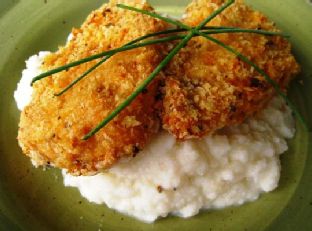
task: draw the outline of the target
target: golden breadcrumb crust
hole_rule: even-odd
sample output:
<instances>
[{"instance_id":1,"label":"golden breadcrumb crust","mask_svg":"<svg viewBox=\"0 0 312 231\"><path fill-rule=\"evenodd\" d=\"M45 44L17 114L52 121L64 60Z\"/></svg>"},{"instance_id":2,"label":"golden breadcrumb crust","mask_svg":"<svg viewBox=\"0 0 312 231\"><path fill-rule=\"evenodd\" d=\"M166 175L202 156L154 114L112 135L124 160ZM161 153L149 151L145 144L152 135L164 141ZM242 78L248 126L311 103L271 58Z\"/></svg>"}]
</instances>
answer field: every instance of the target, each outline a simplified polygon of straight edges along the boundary
<instances>
[{"instance_id":1,"label":"golden breadcrumb crust","mask_svg":"<svg viewBox=\"0 0 312 231\"><path fill-rule=\"evenodd\" d=\"M163 110L162 115L163 127L180 140L203 136L213 132L225 126L239 123L263 108L275 93L274 89L266 82L264 78L251 67L223 48L203 38L196 37L192 39L189 43L173 60L165 71L166 77L165 85L163 89ZM285 90L290 81L299 71L299 66L291 53L291 45L284 39L277 36L273 37L253 34L239 33L237 34L229 34L215 35L214 37L231 46L249 58L260 67ZM230 26L254 29L261 29L271 31L278 31L272 22L262 14L251 9L240 0L235 3L207 25L214 26ZM216 0L195 0L188 6L183 22L194 27L219 7L226 1Z\"/></svg>"},{"instance_id":2,"label":"golden breadcrumb crust","mask_svg":"<svg viewBox=\"0 0 312 231\"><path fill-rule=\"evenodd\" d=\"M154 106L158 88L157 80L113 121L87 142L80 139L85 135L131 94L134 90L153 70L163 57L160 54L158 46L150 46L118 54L60 97L54 97L54 93L59 92L99 60L81 65L35 83L34 92L31 103L22 112L19 127L18 139L24 153L31 157L34 163L38 165L50 165L66 169L71 173L77 175L89 175L111 166L122 157L130 157L136 154L143 147L153 133L157 132L159 127L159 120ZM45 58L43 69L48 70L65 64L100 52L117 48L134 39L149 33L165 30L165 24L148 16L117 8L115 3L123 3L147 10L154 10L143 1L125 0L123 1L112 1L91 13L81 27L72 31L73 36L70 42L56 52Z\"/></svg>"},{"instance_id":3,"label":"golden breadcrumb crust","mask_svg":"<svg viewBox=\"0 0 312 231\"><path fill-rule=\"evenodd\" d=\"M163 127L179 139L199 138L225 126L239 123L263 108L275 93L274 89L251 67L229 52L203 38L197 37L192 39L186 47L182 49L165 70L164 80L160 76L128 107L115 119L87 142L80 139L93 128L124 100L153 70L163 57L164 47L155 45L121 53L115 56L62 96L56 98L53 93L59 92L77 77L94 65L96 61L81 65L35 83L32 101L22 112L18 137L19 142L25 154L29 156L35 165L50 165L66 169L73 175L90 175L110 167L121 158L135 156L159 129L159 114L161 114ZM113 0L99 9L91 13L81 27L72 31L73 38L66 45L47 57L42 66L43 70L48 70L97 53L119 47L140 36L166 29L167 25L148 16L117 8L115 3L123 3L148 10L154 10L142 0ZM231 34L213 35L224 43L233 47L248 57L260 67L285 90L291 80L299 71L299 66L291 53L290 44L283 38L276 36L272 37L252 34L239 33ZM212 26L227 26L278 31L276 27L262 14L249 8L242 1L239 1L209 23ZM188 6L183 22L191 26L196 26L206 17L223 4L224 0L196 0ZM159 93L159 82L161 87L162 97ZM174 43L167 46L172 47Z\"/></svg>"}]
</instances>

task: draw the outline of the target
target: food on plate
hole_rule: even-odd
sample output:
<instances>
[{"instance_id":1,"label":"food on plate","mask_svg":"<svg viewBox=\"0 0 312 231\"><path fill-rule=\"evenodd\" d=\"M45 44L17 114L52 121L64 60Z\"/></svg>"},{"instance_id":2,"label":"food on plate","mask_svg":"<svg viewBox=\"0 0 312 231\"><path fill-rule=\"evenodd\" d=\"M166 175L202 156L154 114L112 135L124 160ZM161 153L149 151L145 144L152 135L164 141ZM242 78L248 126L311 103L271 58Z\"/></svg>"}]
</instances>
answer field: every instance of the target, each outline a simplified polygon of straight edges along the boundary
<instances>
[{"instance_id":1,"label":"food on plate","mask_svg":"<svg viewBox=\"0 0 312 231\"><path fill-rule=\"evenodd\" d=\"M129 162L121 162L114 166L106 172L93 176L81 176L77 177L64 173L64 184L79 189L81 195L90 201L99 204L105 204L110 208L148 223L154 222L158 218L165 217L170 214L176 216L187 218L196 215L202 210L212 210L241 205L259 198L260 194L270 192L277 188L280 177L281 165L279 156L288 149L287 140L293 137L295 131L294 120L289 109L281 98L274 98L262 112L240 125L228 127L202 139L196 139L179 142L170 134L164 131L156 135L137 157Z\"/></svg>"},{"instance_id":2,"label":"food on plate","mask_svg":"<svg viewBox=\"0 0 312 231\"><path fill-rule=\"evenodd\" d=\"M272 191L278 186L281 168L279 156L288 149L287 140L293 138L295 131L295 125L291 111L280 97L274 97L266 108L252 118L239 125L229 126L201 139L196 139L179 142L172 135L165 131L154 135L143 150L134 159L121 161L106 171L93 176L75 176L63 170L65 186L77 188L83 197L94 203L105 204L110 208L149 223L169 214L184 217L190 217L195 215L202 209L219 209L231 206L237 206L249 201L253 201L259 198L260 194ZM24 97L28 95L27 87L32 77L40 71L40 65L48 53L41 53L30 58L27 62L27 68L23 73L22 81L26 84L20 86L16 95L17 104L24 103Z\"/></svg>"},{"instance_id":3,"label":"food on plate","mask_svg":"<svg viewBox=\"0 0 312 231\"><path fill-rule=\"evenodd\" d=\"M94 137L86 142L81 140L82 136L89 132L94 126L130 94L136 88L138 84L150 74L162 58L162 54L158 52L159 48L155 45L124 52L114 56L65 94L58 97L53 95L68 85L71 81L94 65L94 62L87 63L60 73L54 76L37 82L33 85L34 91L31 102L22 112L19 127L18 141L24 152L38 165L52 165L59 168L64 168L73 174L93 174L102 169L109 167L122 157L127 157L135 155L143 148L152 135L158 131L159 120L154 107L157 99L158 89L158 80L154 81L146 90L146 93L141 95L109 125ZM117 8L114 0L110 3L91 13L80 29L73 29L70 41L56 52L49 55L43 61L42 70L48 70L90 55L119 47L140 36L165 29L165 24L148 16ZM151 6L141 1L123 1L129 4L147 10L152 10Z\"/></svg>"},{"instance_id":4,"label":"food on plate","mask_svg":"<svg viewBox=\"0 0 312 231\"><path fill-rule=\"evenodd\" d=\"M180 140L199 137L212 133L225 126L241 123L248 117L253 115L260 110L264 108L272 97L276 93L272 86L252 67L235 55L230 53L222 47L202 37L197 37L192 39L184 49L174 57L169 67L165 69L165 85L163 89L163 110L162 117L163 127ZM260 67L285 90L292 79L299 72L300 68L292 54L290 44L286 39L279 36L271 37L248 33L227 33L212 36L241 52ZM253 10L241 1L237 2L220 14L207 25L212 26L219 26L236 27L250 29L263 29L269 31L277 31L276 25L261 13ZM221 0L212 1L202 0L195 0L187 8L183 22L188 25L194 27L223 4Z\"/></svg>"},{"instance_id":5,"label":"food on plate","mask_svg":"<svg viewBox=\"0 0 312 231\"><path fill-rule=\"evenodd\" d=\"M73 30L68 42L55 53L43 52L28 59L15 95L18 107L22 110L18 139L24 153L30 157L35 166L53 166L63 169L64 185L75 187L90 201L107 206L146 222L152 222L169 214L185 217L196 215L201 209L218 209L256 200L261 193L273 191L278 185L281 169L279 155L288 150L287 141L295 135L295 121L284 97L279 96L274 83L286 92L287 86L300 69L290 50L290 45L283 37L276 34L269 36L250 33L234 33L233 28L264 30L274 33L279 30L263 15L238 1L213 19L203 33L229 28L225 32L210 35L246 56L269 75L271 82L238 56L200 36L194 35L187 45L178 52L164 69L159 68L177 44L185 39L187 31L178 30L168 33L169 23L145 14L154 12L152 7L144 1L128 0L112 0L89 15L81 28ZM128 49L115 54L86 77L62 94L58 95L78 77L90 69L98 61L94 60L41 79L29 87L33 77L44 72L101 52L113 50L121 47ZM221 7L226 2L219 0L196 0L189 5L181 22L193 27L197 26L206 18ZM156 77L146 88L109 123L88 139L81 139L87 134L141 86L141 82L149 78L154 72ZM172 40L132 49L124 45L142 36L162 31L149 40L176 37ZM142 13L120 8L119 2L147 11Z\"/></svg>"}]
</instances>

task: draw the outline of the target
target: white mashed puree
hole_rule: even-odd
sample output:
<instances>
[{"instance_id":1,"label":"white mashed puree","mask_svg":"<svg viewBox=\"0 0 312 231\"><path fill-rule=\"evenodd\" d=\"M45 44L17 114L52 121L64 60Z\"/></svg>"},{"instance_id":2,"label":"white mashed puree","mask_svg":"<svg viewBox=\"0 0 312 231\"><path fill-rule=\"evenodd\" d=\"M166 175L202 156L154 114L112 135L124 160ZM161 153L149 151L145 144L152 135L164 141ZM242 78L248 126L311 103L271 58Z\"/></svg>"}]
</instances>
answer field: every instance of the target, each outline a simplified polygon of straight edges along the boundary
<instances>
[{"instance_id":1,"label":"white mashed puree","mask_svg":"<svg viewBox=\"0 0 312 231\"><path fill-rule=\"evenodd\" d=\"M289 109L281 98L275 97L266 109L253 118L238 126L229 127L212 136L199 140L192 140L181 143L176 141L172 136L165 132L161 132L152 139L149 145L135 158L129 162L123 161L104 173L95 176L77 177L72 176L63 171L65 186L76 187L85 198L92 202L99 204L106 204L108 207L146 222L152 222L160 217L164 217L170 214L183 217L195 216L202 209L218 209L230 206L240 205L246 202L256 200L261 193L273 191L278 185L281 169L279 155L288 150L286 139L293 138L295 131L294 120ZM32 90L29 86L32 77L40 73L40 65L47 52L42 52L37 56L33 56L26 62L27 68L23 72L22 78L14 95L18 106L22 110L29 102Z\"/></svg>"}]
</instances>

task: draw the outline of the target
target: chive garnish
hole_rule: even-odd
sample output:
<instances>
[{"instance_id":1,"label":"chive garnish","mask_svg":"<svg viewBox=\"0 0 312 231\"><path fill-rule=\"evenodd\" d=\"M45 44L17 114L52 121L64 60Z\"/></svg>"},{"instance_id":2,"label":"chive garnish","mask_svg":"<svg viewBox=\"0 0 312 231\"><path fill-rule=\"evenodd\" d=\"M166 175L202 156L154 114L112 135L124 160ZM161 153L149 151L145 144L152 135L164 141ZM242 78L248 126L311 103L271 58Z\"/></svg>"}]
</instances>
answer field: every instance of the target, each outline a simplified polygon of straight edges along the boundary
<instances>
[{"instance_id":1,"label":"chive garnish","mask_svg":"<svg viewBox=\"0 0 312 231\"><path fill-rule=\"evenodd\" d=\"M277 82L272 79L268 74L257 65L248 58L233 48L225 44L219 40L202 32L198 30L194 33L205 38L213 42L239 57L242 61L255 68L256 71L263 76L268 83L273 87L277 94L281 96L289 106L295 115L297 117L304 127L304 128L308 130L308 126L304 118L296 107L283 91L280 87ZM152 17L157 18L166 22L187 30L193 31L193 28L182 23L162 16L156 13L150 12L133 7L128 6L121 4L117 5L122 8L148 15ZM232 33L236 30L242 32L248 32L243 30L232 28L234 29L223 29L223 31L228 31L228 33ZM215 11L211 16L212 18L221 13L222 12ZM219 33L218 30L215 34ZM252 33L256 33L253 30ZM288 35L283 37L289 37ZM261 33L265 31L259 32ZM268 32L271 33L273 32Z\"/></svg>"},{"instance_id":2,"label":"chive garnish","mask_svg":"<svg viewBox=\"0 0 312 231\"><path fill-rule=\"evenodd\" d=\"M161 71L171 60L175 56L193 37L199 30L203 28L206 24L232 4L234 3L234 0L230 0L221 7L213 14L209 16L204 20L195 28L190 30L189 32L179 44L174 47L164 59L155 69L149 76L146 80L144 80L134 92L121 104L107 117L93 129L93 130L83 137L83 140L87 140L94 135L105 126L112 120L125 108L130 105L133 100L150 84Z\"/></svg>"},{"instance_id":3,"label":"chive garnish","mask_svg":"<svg viewBox=\"0 0 312 231\"><path fill-rule=\"evenodd\" d=\"M65 71L73 67L107 56L111 56L121 52L151 45L162 43L170 42L176 40L183 39L183 37L175 35L175 36L161 38L161 39L150 40L140 43L136 43L144 40L148 38L166 34L182 32L188 31L188 29L172 29L150 34L146 35L134 40L129 44L119 48L99 53L67 64L48 71L41 74L37 76L32 79L31 86L36 82L40 80L51 76L60 72ZM231 33L238 33L243 32L248 33L252 33L265 35L272 36L276 35L277 36L290 37L282 33L266 31L262 30L246 29L229 27L205 27L203 32L208 34ZM78 81L74 84L72 83L74 86ZM197 34L193 36L198 36Z\"/></svg>"},{"instance_id":4,"label":"chive garnish","mask_svg":"<svg viewBox=\"0 0 312 231\"><path fill-rule=\"evenodd\" d=\"M271 36L276 35L286 37L288 36L278 32L273 32L261 30L246 29L236 28L221 28L223 29L205 30L201 32L207 35L210 34L232 33L252 33L266 35ZM89 69L83 74L70 83L68 86L59 93L55 94L55 96L60 96L62 95L75 85L81 80L88 75L98 67L105 62L115 54L111 54L102 59L102 60L93 66ZM133 40L133 41L129 43L124 46L125 48L130 45L134 44L139 41L141 41L149 37L155 36L160 34L164 34L163 32L162 33L156 33L141 37L140 39ZM169 33L185 32L187 30L185 29L173 29L175 30L170 30L164 31L164 32ZM179 39L183 39L182 35L181 34L179 38L178 36L167 37L167 39L172 39L171 41L177 40ZM155 44L160 43L167 42L169 41L150 40L153 42L155 42ZM143 44L145 46L150 45L152 44ZM134 49L136 48L130 47L130 49ZM49 77L49 75L45 76L43 77ZM194 35L193 37L196 36L200 36L198 35ZM115 53L119 53L118 51Z\"/></svg>"},{"instance_id":5,"label":"chive garnish","mask_svg":"<svg viewBox=\"0 0 312 231\"><path fill-rule=\"evenodd\" d=\"M305 120L294 104L287 96L280 87L277 82L272 79L268 74L257 65L250 60L250 59L231 47L216 39L208 35L204 34L200 34L200 35L217 44L225 49L230 52L234 54L238 57L244 62L248 64L253 67L258 73L262 75L269 84L273 87L277 94L281 96L291 109L295 115L303 125L305 129L308 129L308 126Z\"/></svg>"},{"instance_id":6,"label":"chive garnish","mask_svg":"<svg viewBox=\"0 0 312 231\"><path fill-rule=\"evenodd\" d=\"M136 44L121 47L116 49L103 52L100 53L95 55L89 56L85 58L79 60L59 67L46 72L41 74L32 79L31 85L32 85L36 82L42 79L50 76L57 73L68 70L70 68L81 65L81 64L85 63L101 58L105 56L113 55L119 52L121 52L137 48L160 43L168 42L176 40L180 38L179 36L169 36L171 37L166 37Z\"/></svg>"},{"instance_id":7,"label":"chive garnish","mask_svg":"<svg viewBox=\"0 0 312 231\"><path fill-rule=\"evenodd\" d=\"M308 127L303 117L277 83L259 67L244 55L210 35L224 33L251 33L269 36L278 36L289 37L281 33L262 30L246 29L233 27L211 26L207 26L205 25L235 2L235 0L229 0L204 20L196 27L191 27L179 21L162 16L156 13L121 4L117 4L117 7L147 15L151 17L159 19L173 25L177 26L177 29L171 29L145 35L130 42L119 48L103 52L96 54L48 71L32 79L31 86L37 81L76 66L101 58L101 60L72 82L60 92L55 94L57 96L61 96L80 81L114 55L120 52L156 44L165 43L177 40L181 40L169 53L147 78L139 85L131 95L114 110L101 122L91 131L81 139L87 140L93 136L104 127L112 120L123 110L132 103L157 76L162 70L183 47L194 37L201 36L213 42L234 54L244 62L253 67L258 73L262 75L265 79L288 104L294 113L304 126L306 128ZM157 38L157 36L163 36L165 35L170 35L166 37Z\"/></svg>"},{"instance_id":8,"label":"chive garnish","mask_svg":"<svg viewBox=\"0 0 312 231\"><path fill-rule=\"evenodd\" d=\"M155 78L161 71L170 61L186 44L193 36L193 32L190 32L175 48L171 50L167 56L156 68L149 76L149 77L145 79L133 93L122 103L109 115L100 123L93 130L83 137L83 140L87 140L97 133L100 130L105 126L112 120L125 108L132 103L135 98L145 89Z\"/></svg>"}]
</instances>

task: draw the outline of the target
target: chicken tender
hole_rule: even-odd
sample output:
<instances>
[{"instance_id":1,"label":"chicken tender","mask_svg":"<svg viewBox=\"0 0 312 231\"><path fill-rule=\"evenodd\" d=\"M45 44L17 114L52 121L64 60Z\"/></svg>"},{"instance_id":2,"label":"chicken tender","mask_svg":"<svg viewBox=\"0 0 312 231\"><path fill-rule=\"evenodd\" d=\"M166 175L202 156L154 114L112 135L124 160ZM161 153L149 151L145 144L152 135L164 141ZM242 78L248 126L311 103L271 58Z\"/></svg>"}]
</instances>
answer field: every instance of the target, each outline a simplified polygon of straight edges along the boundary
<instances>
[{"instance_id":1,"label":"chicken tender","mask_svg":"<svg viewBox=\"0 0 312 231\"><path fill-rule=\"evenodd\" d=\"M54 94L59 92L98 61L87 63L39 81L34 84L34 91L31 102L22 112L19 126L18 141L24 153L29 156L36 165L40 166L49 165L61 168L67 169L69 173L76 175L91 175L111 166L121 158L135 156L144 146L152 135L158 131L160 122L154 107L157 100L158 83L157 79L129 106L102 130L89 140L83 142L82 137L89 132L133 92L137 87L154 69L163 58L159 48L155 45L120 53L114 56L62 96L56 98ZM94 54L120 47L125 44L143 35L160 31L166 28L165 24L151 17L118 8L115 3L122 3L152 11L152 7L140 0L112 1L90 14L81 28L72 30L72 38L64 47L60 47L58 51L46 57L42 67L43 71L49 70Z\"/></svg>"},{"instance_id":2,"label":"chicken tender","mask_svg":"<svg viewBox=\"0 0 312 231\"><path fill-rule=\"evenodd\" d=\"M165 73L166 77L163 89L163 103L162 120L164 128L181 140L199 137L209 134L225 126L241 123L248 117L261 110L276 93L271 85L253 68L223 48L201 37L197 37L192 39L186 47L177 55L166 69ZM299 66L291 53L291 46L285 39L277 36L267 36L243 33L235 34L221 34L213 36L245 55L260 67L273 79L277 82L284 91L292 79L299 71ZM207 25L212 26L228 26L252 29L260 29L270 31L278 31L273 22L269 21L264 15L251 9L241 1L237 2L215 18ZM183 22L188 25L194 27L222 5L226 1L218 0L195 0L188 6Z\"/></svg>"}]
</instances>

